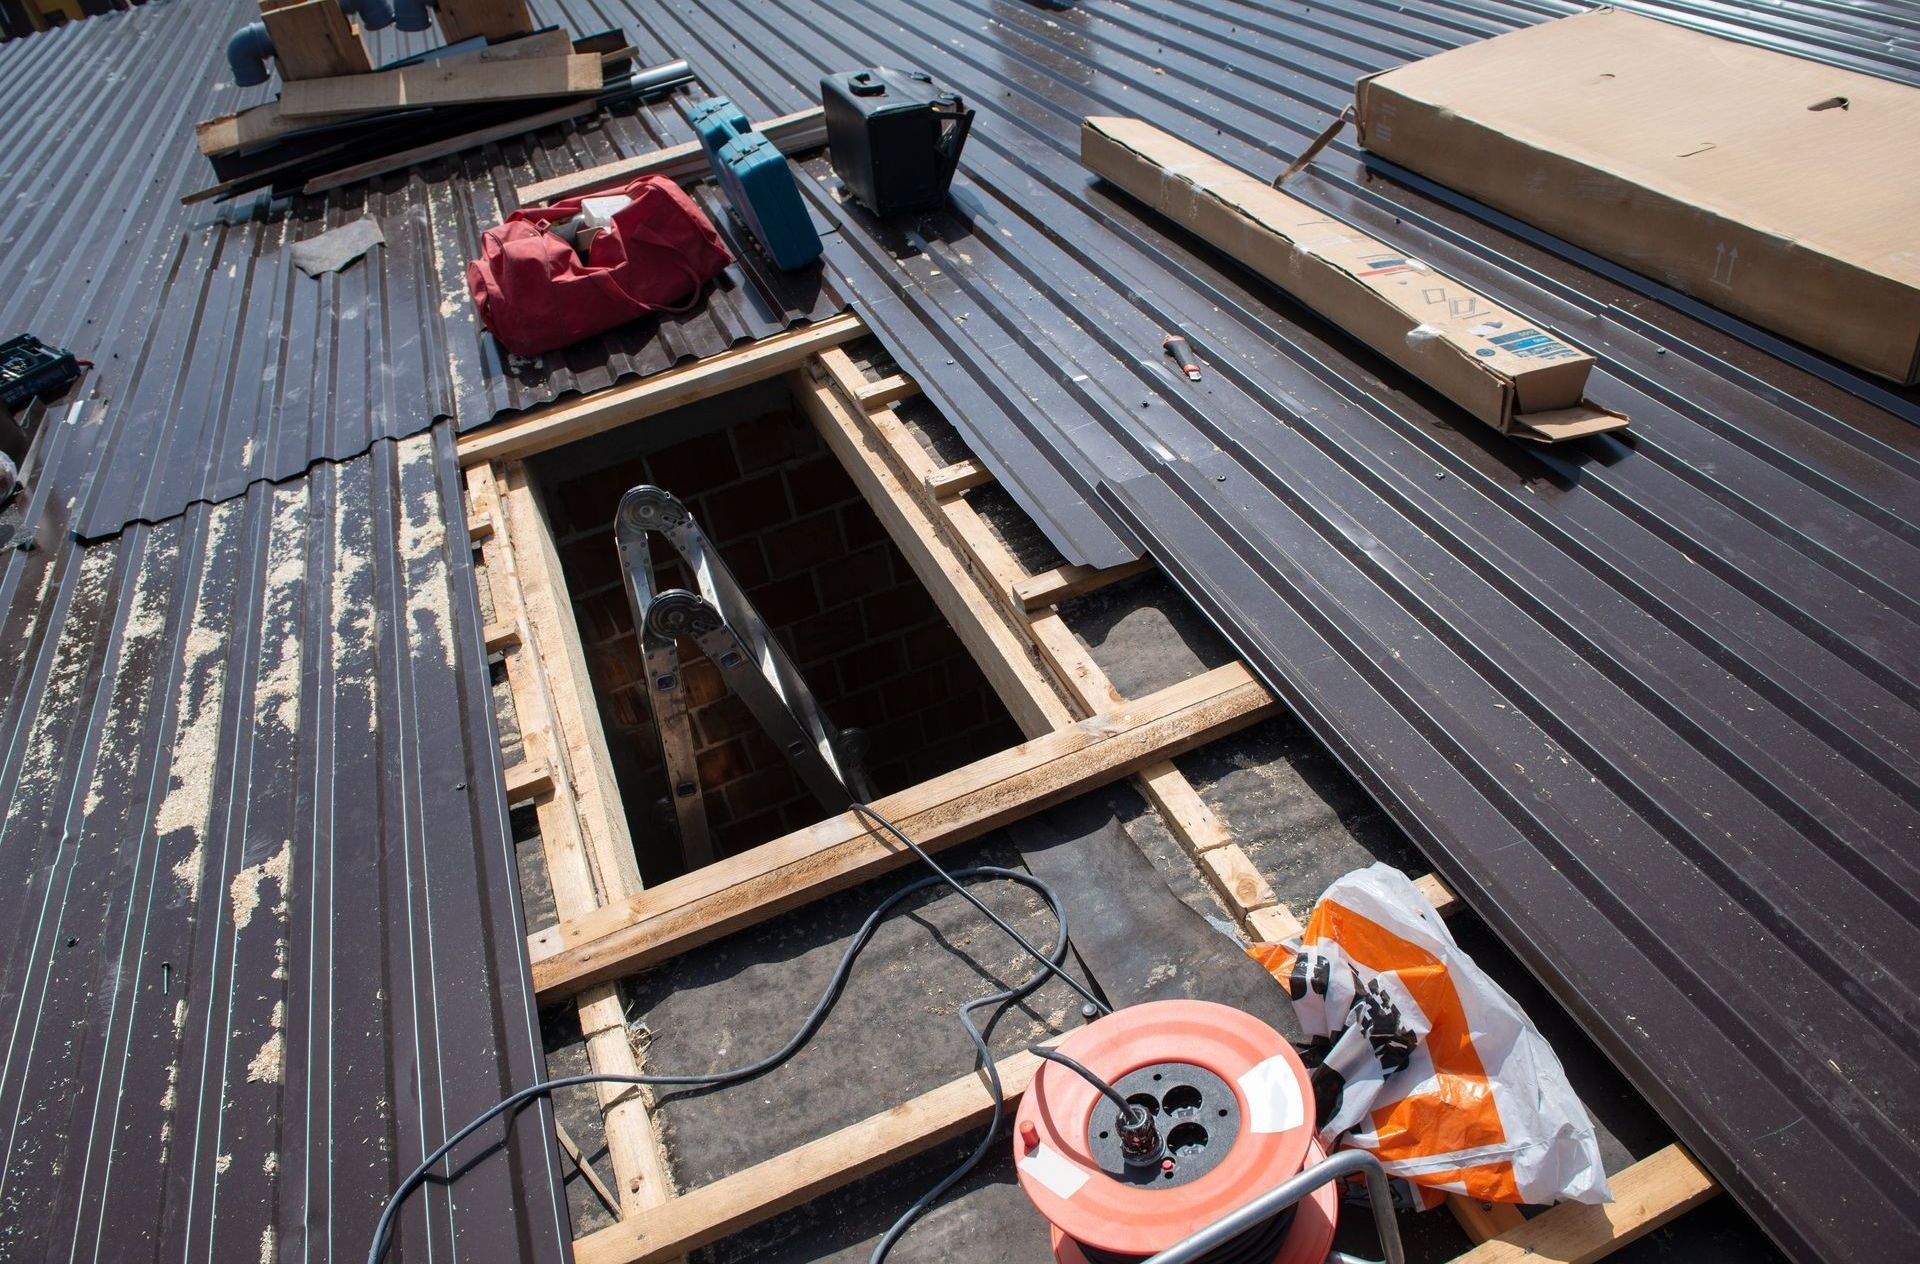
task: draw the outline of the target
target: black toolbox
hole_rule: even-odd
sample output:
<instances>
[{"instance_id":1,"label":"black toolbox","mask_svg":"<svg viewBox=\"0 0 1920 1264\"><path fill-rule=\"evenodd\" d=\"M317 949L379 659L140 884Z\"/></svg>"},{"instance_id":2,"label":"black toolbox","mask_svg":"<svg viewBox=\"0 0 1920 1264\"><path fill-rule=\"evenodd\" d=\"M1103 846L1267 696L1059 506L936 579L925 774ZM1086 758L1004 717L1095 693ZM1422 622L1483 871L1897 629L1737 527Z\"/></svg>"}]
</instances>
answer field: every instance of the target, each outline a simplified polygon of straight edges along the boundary
<instances>
[{"instance_id":1,"label":"black toolbox","mask_svg":"<svg viewBox=\"0 0 1920 1264\"><path fill-rule=\"evenodd\" d=\"M943 203L974 115L957 94L939 86L925 72L872 68L824 77L821 83L823 109L832 166L853 196L879 216L934 210Z\"/></svg>"},{"instance_id":2,"label":"black toolbox","mask_svg":"<svg viewBox=\"0 0 1920 1264\"><path fill-rule=\"evenodd\" d=\"M47 345L31 335L21 335L0 343L0 405L18 412L35 398L58 394L80 375L80 364L70 351Z\"/></svg>"}]
</instances>

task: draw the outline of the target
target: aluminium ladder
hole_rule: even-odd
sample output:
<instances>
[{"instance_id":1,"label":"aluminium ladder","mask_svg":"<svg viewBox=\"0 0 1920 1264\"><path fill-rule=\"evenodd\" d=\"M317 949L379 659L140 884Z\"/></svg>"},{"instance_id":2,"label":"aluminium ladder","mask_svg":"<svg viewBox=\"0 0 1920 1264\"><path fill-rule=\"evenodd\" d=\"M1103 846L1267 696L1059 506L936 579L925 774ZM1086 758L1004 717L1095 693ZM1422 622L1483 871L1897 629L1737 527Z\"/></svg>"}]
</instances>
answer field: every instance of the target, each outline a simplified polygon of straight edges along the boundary
<instances>
[{"instance_id":1,"label":"aluminium ladder","mask_svg":"<svg viewBox=\"0 0 1920 1264\"><path fill-rule=\"evenodd\" d=\"M659 740L684 861L690 870L715 860L696 761L690 714L677 644L682 637L695 641L794 768L799 779L830 812L873 797L856 753L857 740L833 727L799 673L679 499L657 486L639 485L626 492L618 510L615 535L628 598L647 673L650 708ZM657 535L682 559L697 590L659 588L650 542Z\"/></svg>"}]
</instances>

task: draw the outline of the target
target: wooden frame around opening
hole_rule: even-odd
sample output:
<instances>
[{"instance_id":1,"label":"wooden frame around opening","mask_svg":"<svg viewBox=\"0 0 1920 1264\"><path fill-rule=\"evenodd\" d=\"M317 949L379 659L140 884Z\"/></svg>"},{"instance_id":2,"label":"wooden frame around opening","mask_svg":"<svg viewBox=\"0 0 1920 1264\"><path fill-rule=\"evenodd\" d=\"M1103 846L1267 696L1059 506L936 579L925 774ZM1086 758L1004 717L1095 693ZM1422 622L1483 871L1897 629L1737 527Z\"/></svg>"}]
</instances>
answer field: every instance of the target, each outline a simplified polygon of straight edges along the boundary
<instances>
[{"instance_id":1,"label":"wooden frame around opening","mask_svg":"<svg viewBox=\"0 0 1920 1264\"><path fill-rule=\"evenodd\" d=\"M848 816L835 817L651 889L641 887L552 537L522 458L766 378L784 375L798 403L847 470L1029 739L1025 743L890 797L880 805L926 848L950 845L1129 774L1253 941L1293 939L1301 928L1171 758L1258 719L1276 704L1243 664L1230 664L1140 700L1122 697L1059 615L1058 604L1151 568L1145 561L1103 570L1069 566L1030 576L965 497L995 480L977 461L937 464L890 407L919 389L904 373L869 381L843 348L868 331L852 313L620 387L535 411L460 438L459 455L468 477L469 531L483 555L495 610L487 648L504 654L526 758L506 773L508 799L535 805L561 922L529 937L540 1000L574 999L595 1070L634 1073L639 1065L615 989L618 978L902 864L908 857ZM642 1093L613 1089L601 1094L620 1220L574 1242L581 1264L668 1262L980 1125L991 1105L978 1072L718 1181L677 1194ZM1516 1208L1453 1199L1451 1209L1478 1246L1455 1262L1595 1261L1714 1195L1718 1186L1681 1148L1671 1145L1612 1177L1616 1202L1603 1208L1566 1204L1526 1220ZM1036 1060L1022 1052L998 1064L1009 1101L1025 1090ZM1417 881L1443 914L1461 906L1431 875Z\"/></svg>"}]
</instances>

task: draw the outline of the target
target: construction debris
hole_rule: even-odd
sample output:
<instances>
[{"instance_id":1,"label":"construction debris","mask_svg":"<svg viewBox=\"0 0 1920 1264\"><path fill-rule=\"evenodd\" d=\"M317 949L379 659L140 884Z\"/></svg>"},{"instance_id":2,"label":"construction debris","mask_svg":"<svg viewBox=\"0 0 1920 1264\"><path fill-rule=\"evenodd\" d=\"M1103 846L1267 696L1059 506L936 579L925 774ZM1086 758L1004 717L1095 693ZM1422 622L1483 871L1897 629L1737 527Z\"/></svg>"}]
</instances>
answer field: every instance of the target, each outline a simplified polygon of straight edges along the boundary
<instances>
[{"instance_id":1,"label":"construction debris","mask_svg":"<svg viewBox=\"0 0 1920 1264\"><path fill-rule=\"evenodd\" d=\"M317 193L591 114L602 107L651 98L691 80L692 70L683 60L635 69L625 35L615 30L574 40L559 29L550 28L490 42L480 35L375 69L321 76L288 77L290 60L278 40L271 45L284 82L277 100L197 124L197 142L220 181L183 197L188 203L265 190L274 194ZM337 11L336 0L305 0L309 3Z\"/></svg>"},{"instance_id":2,"label":"construction debris","mask_svg":"<svg viewBox=\"0 0 1920 1264\"><path fill-rule=\"evenodd\" d=\"M340 270L367 253L373 246L385 243L385 237L377 222L370 217L364 217L295 244L291 247L293 263L309 276L316 276Z\"/></svg>"}]
</instances>

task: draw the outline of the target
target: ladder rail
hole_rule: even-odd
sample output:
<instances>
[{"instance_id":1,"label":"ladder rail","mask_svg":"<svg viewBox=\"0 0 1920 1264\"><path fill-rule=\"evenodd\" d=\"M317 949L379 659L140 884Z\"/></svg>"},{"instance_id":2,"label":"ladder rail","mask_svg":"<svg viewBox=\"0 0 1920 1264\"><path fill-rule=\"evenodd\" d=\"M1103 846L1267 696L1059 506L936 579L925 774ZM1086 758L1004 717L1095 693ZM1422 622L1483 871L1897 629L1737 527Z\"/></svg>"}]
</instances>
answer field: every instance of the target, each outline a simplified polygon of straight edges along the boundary
<instances>
[{"instance_id":1,"label":"ladder rail","mask_svg":"<svg viewBox=\"0 0 1920 1264\"><path fill-rule=\"evenodd\" d=\"M682 836L682 850L690 866L713 859L699 787L690 718L677 644L684 637L697 643L771 740L780 748L807 789L830 811L843 811L850 801L873 797L854 743L832 724L800 672L684 505L664 489L641 484L624 495L616 522L616 540L636 628L649 669L650 700L672 786L675 814ZM651 545L654 535L659 535L683 562L695 589L659 589Z\"/></svg>"}]
</instances>

